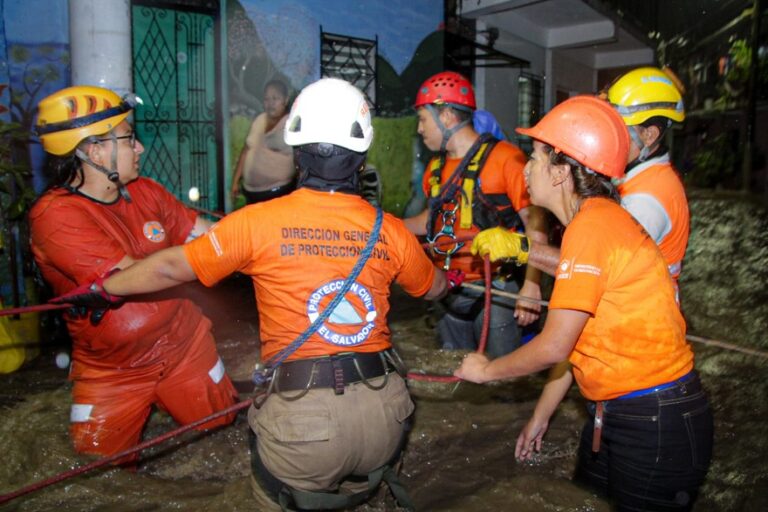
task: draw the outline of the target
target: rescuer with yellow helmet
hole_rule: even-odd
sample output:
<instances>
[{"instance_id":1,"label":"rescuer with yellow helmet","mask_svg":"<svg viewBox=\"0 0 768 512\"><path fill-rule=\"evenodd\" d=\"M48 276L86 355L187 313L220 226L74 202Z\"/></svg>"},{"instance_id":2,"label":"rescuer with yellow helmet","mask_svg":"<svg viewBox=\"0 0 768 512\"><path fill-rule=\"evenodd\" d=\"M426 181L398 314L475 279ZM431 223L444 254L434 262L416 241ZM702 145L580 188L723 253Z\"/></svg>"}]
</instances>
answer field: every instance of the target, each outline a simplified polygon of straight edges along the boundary
<instances>
[{"instance_id":1,"label":"rescuer with yellow helmet","mask_svg":"<svg viewBox=\"0 0 768 512\"><path fill-rule=\"evenodd\" d=\"M53 292L60 296L110 274L164 248L179 245L204 233L211 225L157 182L139 176L139 161L144 149L127 118L139 102L135 96L119 97L114 91L94 86L74 86L60 90L40 101L36 131L46 152L51 156L54 172L49 189L36 201L30 212L31 246L37 265ZM77 452L108 456L137 445L153 404L161 406L181 425L197 421L233 404L237 394L219 358L211 332L211 323L191 300L182 297L126 302L114 308L102 308L87 312L73 307L64 315L72 340L72 363L69 376L73 383L69 431ZM200 426L204 430L233 421L233 413Z\"/></svg>"},{"instance_id":2,"label":"rescuer with yellow helmet","mask_svg":"<svg viewBox=\"0 0 768 512\"><path fill-rule=\"evenodd\" d=\"M685 191L679 174L673 166L668 151L663 142L667 130L676 122L682 122L685 118L681 84L671 70L652 67L641 67L627 73L614 82L607 91L607 99L621 116L628 128L631 140L626 176L616 181L622 204L645 229L660 248L676 286L680 274L689 236L689 211Z\"/></svg>"}]
</instances>

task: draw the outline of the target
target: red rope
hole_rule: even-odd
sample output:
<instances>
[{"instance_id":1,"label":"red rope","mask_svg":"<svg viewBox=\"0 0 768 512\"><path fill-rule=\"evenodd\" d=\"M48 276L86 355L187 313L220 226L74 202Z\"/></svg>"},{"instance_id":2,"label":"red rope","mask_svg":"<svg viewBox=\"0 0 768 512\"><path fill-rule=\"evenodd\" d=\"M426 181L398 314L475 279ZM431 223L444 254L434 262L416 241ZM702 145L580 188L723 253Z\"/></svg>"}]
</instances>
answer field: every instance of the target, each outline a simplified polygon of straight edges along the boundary
<instances>
[{"instance_id":1,"label":"red rope","mask_svg":"<svg viewBox=\"0 0 768 512\"><path fill-rule=\"evenodd\" d=\"M256 397L240 402L206 417L183 426L113 455L99 459L88 464L59 474L4 495L0 495L0 505L19 497L36 491L62 481L93 470L130 455L161 443L180 434L200 426L222 416L242 410L249 406Z\"/></svg>"},{"instance_id":2,"label":"red rope","mask_svg":"<svg viewBox=\"0 0 768 512\"><path fill-rule=\"evenodd\" d=\"M6 316L15 315L38 312L50 310L63 309L73 307L73 304L40 304L26 307L9 308L0 310L0 316Z\"/></svg>"},{"instance_id":3,"label":"red rope","mask_svg":"<svg viewBox=\"0 0 768 512\"><path fill-rule=\"evenodd\" d=\"M225 212L214 211L206 209L199 207L188 205L188 207L200 213L206 214L216 218L220 219L226 216Z\"/></svg>"},{"instance_id":4,"label":"red rope","mask_svg":"<svg viewBox=\"0 0 768 512\"><path fill-rule=\"evenodd\" d=\"M485 352L489 333L491 308L492 290L492 286L491 265L489 256L487 254L484 258L484 272L485 286L484 309L483 322L480 339L478 345L477 353L482 354Z\"/></svg>"},{"instance_id":5,"label":"red rope","mask_svg":"<svg viewBox=\"0 0 768 512\"><path fill-rule=\"evenodd\" d=\"M492 295L492 286L491 265L489 257L485 255L484 262L484 273L485 285L484 304L483 323L481 331L481 335L476 352L480 354L484 353L486 348L489 331L490 321L490 311ZM447 383L459 382L461 379L452 375L423 374L421 373L409 372L406 376L410 379L419 381Z\"/></svg>"}]
</instances>

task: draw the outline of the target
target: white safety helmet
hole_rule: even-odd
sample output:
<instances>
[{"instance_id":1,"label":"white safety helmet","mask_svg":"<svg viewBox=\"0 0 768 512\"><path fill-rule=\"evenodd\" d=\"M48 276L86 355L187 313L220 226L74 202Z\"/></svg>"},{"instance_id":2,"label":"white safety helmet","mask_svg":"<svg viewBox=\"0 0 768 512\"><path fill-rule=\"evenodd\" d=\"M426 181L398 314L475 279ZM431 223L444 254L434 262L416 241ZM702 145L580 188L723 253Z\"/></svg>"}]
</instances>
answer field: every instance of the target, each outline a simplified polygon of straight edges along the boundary
<instances>
[{"instance_id":1,"label":"white safety helmet","mask_svg":"<svg viewBox=\"0 0 768 512\"><path fill-rule=\"evenodd\" d=\"M370 108L362 92L346 81L334 78L323 78L305 87L300 93L294 102L284 129L284 138L287 145L294 146L316 143L328 143L361 153L369 149L373 136Z\"/></svg>"}]
</instances>

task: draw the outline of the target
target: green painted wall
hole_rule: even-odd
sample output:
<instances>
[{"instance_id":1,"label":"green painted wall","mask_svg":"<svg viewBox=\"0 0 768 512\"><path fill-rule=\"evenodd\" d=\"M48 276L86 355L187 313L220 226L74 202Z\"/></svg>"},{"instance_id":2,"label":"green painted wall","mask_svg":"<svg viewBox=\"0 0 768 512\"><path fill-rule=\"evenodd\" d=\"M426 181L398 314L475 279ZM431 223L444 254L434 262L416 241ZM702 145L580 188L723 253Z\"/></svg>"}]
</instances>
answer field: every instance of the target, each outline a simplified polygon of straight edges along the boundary
<instances>
[{"instance_id":1,"label":"green painted wall","mask_svg":"<svg viewBox=\"0 0 768 512\"><path fill-rule=\"evenodd\" d=\"M413 142L416 135L417 118L413 116L397 118L373 118L374 140L368 156L368 162L378 169L383 182L382 201L384 210L401 217L411 195L411 179L413 164ZM232 157L228 175L232 176L250 126L250 119L237 115L230 119L230 149ZM241 207L246 203L241 195L234 203L234 209Z\"/></svg>"}]
</instances>

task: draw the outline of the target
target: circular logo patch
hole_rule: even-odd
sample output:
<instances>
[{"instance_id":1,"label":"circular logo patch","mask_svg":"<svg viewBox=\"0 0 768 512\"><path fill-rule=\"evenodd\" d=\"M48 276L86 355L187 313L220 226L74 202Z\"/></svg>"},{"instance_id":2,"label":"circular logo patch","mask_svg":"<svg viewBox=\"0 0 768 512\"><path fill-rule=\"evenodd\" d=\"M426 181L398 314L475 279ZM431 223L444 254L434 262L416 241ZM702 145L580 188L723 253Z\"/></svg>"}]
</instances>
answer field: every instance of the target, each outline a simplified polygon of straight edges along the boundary
<instances>
[{"instance_id":1,"label":"circular logo patch","mask_svg":"<svg viewBox=\"0 0 768 512\"><path fill-rule=\"evenodd\" d=\"M331 314L316 331L323 339L332 344L342 346L356 346L367 340L374 327L377 314L372 295L367 288L355 281ZM341 288L345 280L332 280L317 289L308 298L306 311L310 322L314 322L322 312L321 308L327 307ZM345 328L343 333L338 330L343 326L355 326ZM363 319L358 312L362 310L366 312Z\"/></svg>"},{"instance_id":2,"label":"circular logo patch","mask_svg":"<svg viewBox=\"0 0 768 512\"><path fill-rule=\"evenodd\" d=\"M157 221L149 221L144 224L143 229L144 236L151 241L158 243L164 241L166 235L163 226Z\"/></svg>"}]
</instances>

